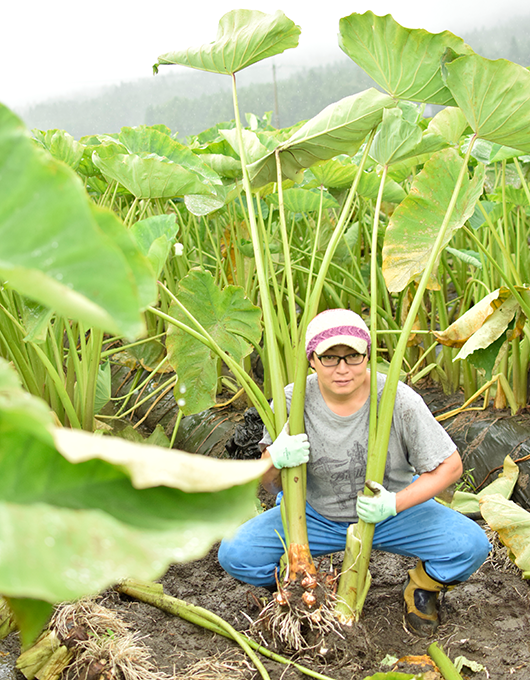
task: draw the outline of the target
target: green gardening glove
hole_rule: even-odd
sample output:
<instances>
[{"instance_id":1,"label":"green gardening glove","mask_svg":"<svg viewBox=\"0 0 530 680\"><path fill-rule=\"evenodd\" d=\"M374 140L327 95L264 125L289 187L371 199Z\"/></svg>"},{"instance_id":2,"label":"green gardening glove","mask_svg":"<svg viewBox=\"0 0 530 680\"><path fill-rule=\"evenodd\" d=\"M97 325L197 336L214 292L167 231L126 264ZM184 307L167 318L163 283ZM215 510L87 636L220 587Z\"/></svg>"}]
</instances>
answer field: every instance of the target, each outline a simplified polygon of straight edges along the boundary
<instances>
[{"instance_id":1,"label":"green gardening glove","mask_svg":"<svg viewBox=\"0 0 530 680\"><path fill-rule=\"evenodd\" d=\"M367 523L375 524L397 514L396 507L396 493L390 492L378 483L367 480L366 485L370 490L374 492L375 496L366 496L363 492L359 493L357 497L356 508L358 517Z\"/></svg>"},{"instance_id":2,"label":"green gardening glove","mask_svg":"<svg viewBox=\"0 0 530 680\"><path fill-rule=\"evenodd\" d=\"M287 467L295 467L309 461L309 444L307 434L290 435L288 421L274 442L267 447L271 457L273 464L278 470Z\"/></svg>"}]
</instances>

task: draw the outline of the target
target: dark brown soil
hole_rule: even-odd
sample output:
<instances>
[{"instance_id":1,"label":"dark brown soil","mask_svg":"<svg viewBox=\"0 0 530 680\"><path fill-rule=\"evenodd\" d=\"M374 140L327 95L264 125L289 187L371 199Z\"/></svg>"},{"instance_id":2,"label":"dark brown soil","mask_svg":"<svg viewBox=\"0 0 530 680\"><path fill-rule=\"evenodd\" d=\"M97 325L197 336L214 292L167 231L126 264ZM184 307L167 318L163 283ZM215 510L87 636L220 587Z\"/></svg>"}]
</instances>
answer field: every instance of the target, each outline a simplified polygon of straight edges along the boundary
<instances>
[{"instance_id":1,"label":"dark brown soil","mask_svg":"<svg viewBox=\"0 0 530 680\"><path fill-rule=\"evenodd\" d=\"M374 551L371 564L372 584L365 604L361 624L344 633L346 640L340 655L335 658L316 658L312 655L300 656L295 661L334 680L361 680L378 672L388 672L391 668L380 663L388 654L397 658L426 655L429 644L435 639L451 659L461 656L484 665L484 670L475 673L465 667L462 672L464 678L529 680L530 674L530 586L507 558L505 549L495 541L495 549L486 563L465 583L445 594L441 603L441 624L434 639L419 639L404 628L401 590L407 569L415 565L412 559ZM113 610L143 636L157 670L179 679L194 678L201 680L248 680L259 677L254 668L234 642L141 602L126 598L111 590L99 596L99 603ZM269 591L239 583L223 571L218 564L215 547L203 559L183 565L172 565L162 580L166 594L205 608L218 615L240 631L249 630L249 619L255 620L259 613L259 598L271 599ZM11 670L19 652L17 634L12 634L0 644L0 678L10 680L23 679ZM305 677L300 671L261 657L272 680L292 680ZM403 663L398 668L403 671L418 670ZM342 557L341 553L334 555L334 565L338 567Z\"/></svg>"},{"instance_id":2,"label":"dark brown soil","mask_svg":"<svg viewBox=\"0 0 530 680\"><path fill-rule=\"evenodd\" d=\"M528 680L530 674L530 588L506 557L505 550L498 546L496 552L469 581L446 593L441 604L441 623L435 638L451 659L461 656L481 664L487 669L475 674L464 668L465 675L474 678ZM361 638L360 644L351 644L352 656L332 659L299 658L299 663L337 680L361 680L379 671L389 671L390 667L381 665L381 661L389 654L399 658L411 655L425 655L431 640L419 639L404 628L401 590L407 568L414 567L414 560L385 553L373 552L371 565L372 583L356 635ZM180 619L172 617L143 603L122 600L116 593L108 593L104 599L104 605L115 609L141 633L149 636L145 641L151 649L158 668L170 674L182 675L193 671L194 665L207 659L218 669L220 655L226 665L231 658L240 659L237 646L232 642ZM255 619L259 612L255 598L270 597L268 591L237 582L220 568L214 548L204 559L184 565L173 565L162 580L165 593L215 612L239 630L248 630L250 618ZM263 659L272 680L302 678L300 671ZM219 677L229 679L237 677L255 678L255 671L242 666L240 676L228 668ZM338 554L334 557L336 566L342 555Z\"/></svg>"}]
</instances>

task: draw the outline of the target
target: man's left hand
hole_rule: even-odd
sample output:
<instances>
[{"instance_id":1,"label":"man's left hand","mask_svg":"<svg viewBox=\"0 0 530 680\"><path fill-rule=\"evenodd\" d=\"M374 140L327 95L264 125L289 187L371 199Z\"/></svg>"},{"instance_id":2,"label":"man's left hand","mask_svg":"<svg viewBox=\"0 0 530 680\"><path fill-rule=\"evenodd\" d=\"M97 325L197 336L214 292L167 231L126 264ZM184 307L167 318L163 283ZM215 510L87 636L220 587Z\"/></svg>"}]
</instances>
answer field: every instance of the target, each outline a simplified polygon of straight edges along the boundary
<instances>
[{"instance_id":1,"label":"man's left hand","mask_svg":"<svg viewBox=\"0 0 530 680\"><path fill-rule=\"evenodd\" d=\"M397 514L396 507L396 493L390 492L381 485L368 479L366 484L370 490L374 491L375 496L368 496L361 492L357 497L356 508L358 517L367 523L375 524Z\"/></svg>"}]
</instances>

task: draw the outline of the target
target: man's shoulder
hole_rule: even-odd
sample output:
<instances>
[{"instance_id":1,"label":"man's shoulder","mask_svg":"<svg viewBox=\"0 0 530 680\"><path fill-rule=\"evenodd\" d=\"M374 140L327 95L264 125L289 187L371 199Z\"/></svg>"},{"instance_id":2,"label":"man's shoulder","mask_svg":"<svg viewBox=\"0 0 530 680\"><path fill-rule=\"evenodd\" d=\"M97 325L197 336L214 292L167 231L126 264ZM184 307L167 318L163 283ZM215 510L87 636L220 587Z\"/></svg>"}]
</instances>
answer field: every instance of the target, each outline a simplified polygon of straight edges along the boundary
<instances>
[{"instance_id":1,"label":"man's shoulder","mask_svg":"<svg viewBox=\"0 0 530 680\"><path fill-rule=\"evenodd\" d=\"M306 381L306 399L312 400L317 398L320 394L320 388L318 382L318 378L316 373L311 373L313 374L308 375Z\"/></svg>"}]
</instances>

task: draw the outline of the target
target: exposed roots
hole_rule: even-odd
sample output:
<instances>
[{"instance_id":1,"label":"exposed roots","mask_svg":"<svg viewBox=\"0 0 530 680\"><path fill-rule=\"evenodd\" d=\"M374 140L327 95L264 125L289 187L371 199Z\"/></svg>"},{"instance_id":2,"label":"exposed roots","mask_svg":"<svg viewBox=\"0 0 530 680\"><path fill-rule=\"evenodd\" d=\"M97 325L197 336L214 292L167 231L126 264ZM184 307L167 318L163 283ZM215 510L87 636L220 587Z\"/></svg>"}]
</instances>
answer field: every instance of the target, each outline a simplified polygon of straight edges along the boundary
<instances>
[{"instance_id":1,"label":"exposed roots","mask_svg":"<svg viewBox=\"0 0 530 680\"><path fill-rule=\"evenodd\" d=\"M301 583L289 582L279 587L272 600L262 610L259 617L252 625L251 630L252 635L257 634L289 652L304 653L311 651L314 656L326 657L335 646L335 640L345 640L340 625L334 614L335 595L333 585L328 574L319 573L315 576L304 578Z\"/></svg>"},{"instance_id":2,"label":"exposed roots","mask_svg":"<svg viewBox=\"0 0 530 680\"><path fill-rule=\"evenodd\" d=\"M113 612L88 599L84 599L73 603L65 603L57 606L50 622L48 630L41 638L48 636L55 643L50 646L48 657L57 651L64 650L64 654L61 658L61 666L53 666L53 672L40 671L25 663L22 672L27 677L43 677L52 680L62 677L79 680L167 680L168 676L156 670L147 647L141 643L141 637L136 633L131 633L128 625ZM48 660L43 657L42 665Z\"/></svg>"},{"instance_id":3,"label":"exposed roots","mask_svg":"<svg viewBox=\"0 0 530 680\"><path fill-rule=\"evenodd\" d=\"M70 603L65 603L57 606L50 622L49 629L54 631L66 646L71 647L80 642L85 641L91 636L124 635L128 633L128 625L118 617L116 613L104 607L89 599L85 599Z\"/></svg>"},{"instance_id":4,"label":"exposed roots","mask_svg":"<svg viewBox=\"0 0 530 680\"><path fill-rule=\"evenodd\" d=\"M247 655L243 652L232 648L214 656L200 659L191 665L184 671L174 676L175 680L226 680L228 677L231 680L244 680L248 678L250 673L255 674L255 669L249 661Z\"/></svg>"},{"instance_id":5,"label":"exposed roots","mask_svg":"<svg viewBox=\"0 0 530 680\"><path fill-rule=\"evenodd\" d=\"M324 656L328 651L325 641L326 636L333 632L342 637L336 620L333 614L333 609L328 602L324 602L314 609L309 609L304 602L295 597L286 604L281 605L275 597L263 610L255 626L262 627L264 623L273 640L279 641L287 648L296 652L314 649L317 654Z\"/></svg>"},{"instance_id":6,"label":"exposed roots","mask_svg":"<svg viewBox=\"0 0 530 680\"><path fill-rule=\"evenodd\" d=\"M151 660L150 654L146 647L140 643L141 637L137 634L127 634L115 637L111 635L91 637L80 645L82 649L70 666L71 674L81 680L163 680L169 676L156 670Z\"/></svg>"}]
</instances>

